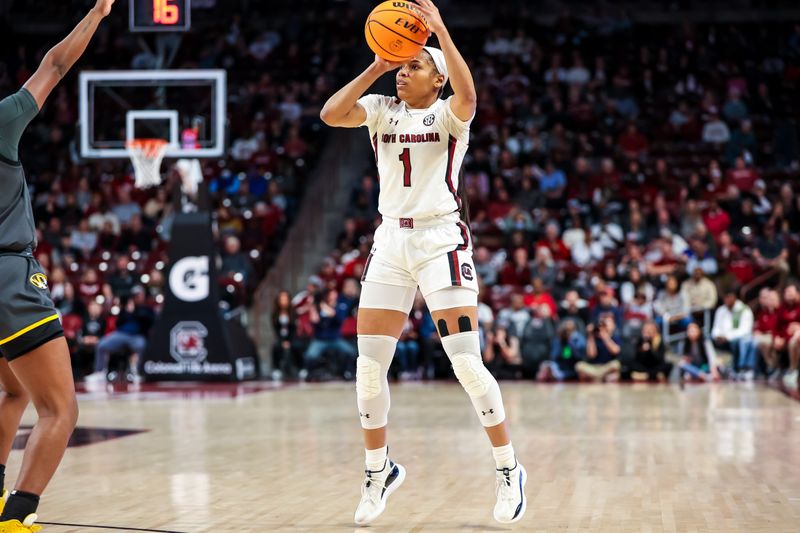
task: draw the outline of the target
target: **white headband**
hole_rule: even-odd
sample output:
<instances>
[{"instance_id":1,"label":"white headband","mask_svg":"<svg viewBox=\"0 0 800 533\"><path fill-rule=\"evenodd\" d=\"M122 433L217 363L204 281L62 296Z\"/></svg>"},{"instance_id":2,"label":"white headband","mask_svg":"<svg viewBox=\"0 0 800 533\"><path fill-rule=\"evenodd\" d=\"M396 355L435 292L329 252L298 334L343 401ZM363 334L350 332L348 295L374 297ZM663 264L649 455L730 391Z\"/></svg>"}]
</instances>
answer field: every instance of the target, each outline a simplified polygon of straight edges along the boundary
<instances>
[{"instance_id":1,"label":"white headband","mask_svg":"<svg viewBox=\"0 0 800 533\"><path fill-rule=\"evenodd\" d=\"M444 75L444 83L443 85L447 83L449 76L444 54L440 49L428 46L423 47L430 55L439 74Z\"/></svg>"}]
</instances>

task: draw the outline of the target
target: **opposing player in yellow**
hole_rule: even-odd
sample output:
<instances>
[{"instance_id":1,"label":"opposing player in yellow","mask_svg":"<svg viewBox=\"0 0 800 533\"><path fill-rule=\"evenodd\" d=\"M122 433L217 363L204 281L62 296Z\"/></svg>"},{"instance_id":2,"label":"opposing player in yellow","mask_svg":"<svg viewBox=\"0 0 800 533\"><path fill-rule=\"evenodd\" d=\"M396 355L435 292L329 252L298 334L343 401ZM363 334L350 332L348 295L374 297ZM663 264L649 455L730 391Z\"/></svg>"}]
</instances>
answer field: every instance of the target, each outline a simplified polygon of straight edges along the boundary
<instances>
[{"instance_id":1,"label":"opposing player in yellow","mask_svg":"<svg viewBox=\"0 0 800 533\"><path fill-rule=\"evenodd\" d=\"M470 70L450 37L437 8L430 0L418 0L420 12L426 17L431 31L437 35L442 50L426 46L418 56L404 64L392 63L377 57L365 71L329 99L320 115L327 125L338 127L368 127L376 159L380 183L379 211L384 219L375 234L375 243L364 270L358 320L357 400L366 449L366 476L355 518L357 525L369 524L383 512L388 496L403 483L406 469L388 458L386 429L390 404L387 373L418 287L425 298L457 377L469 396L491 442L496 463L496 503L493 517L502 524L520 521L525 511L525 469L518 463L509 437L501 394L497 382L482 363L477 326L478 281L473 262L471 235L461 218L462 203L458 193L459 170L469 143L469 128L476 111L476 92ZM396 69L397 96L363 95L381 75ZM439 98L449 78L454 95L446 100Z\"/></svg>"},{"instance_id":2,"label":"opposing player in yellow","mask_svg":"<svg viewBox=\"0 0 800 533\"><path fill-rule=\"evenodd\" d=\"M57 313L49 295L46 275L33 256L37 243L30 199L23 169L18 159L18 143L27 125L38 112L53 89L82 54L102 19L109 14L114 0L97 0L96 5L65 39L49 51L36 71L18 92L0 101L0 357L0 383L3 391L0 397L0 487L4 483L5 467L21 417L28 403L32 401L39 417L28 441L15 489L6 501L7 492L3 490L3 509L0 518L0 533L24 533L41 530L40 526L34 525L39 498L57 469L77 421L78 411L72 375L70 356Z\"/></svg>"}]
</instances>

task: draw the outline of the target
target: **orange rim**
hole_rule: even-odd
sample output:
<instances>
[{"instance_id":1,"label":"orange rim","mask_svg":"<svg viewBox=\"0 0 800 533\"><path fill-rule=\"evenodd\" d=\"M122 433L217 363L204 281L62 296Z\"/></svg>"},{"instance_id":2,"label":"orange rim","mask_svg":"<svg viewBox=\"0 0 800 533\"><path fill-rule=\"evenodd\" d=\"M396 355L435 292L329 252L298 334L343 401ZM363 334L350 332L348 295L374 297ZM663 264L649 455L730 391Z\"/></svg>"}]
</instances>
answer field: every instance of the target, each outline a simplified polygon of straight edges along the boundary
<instances>
[{"instance_id":1,"label":"orange rim","mask_svg":"<svg viewBox=\"0 0 800 533\"><path fill-rule=\"evenodd\" d=\"M138 151L147 157L156 157L168 144L167 140L159 139L134 139L127 142L126 147L131 150L136 150Z\"/></svg>"}]
</instances>

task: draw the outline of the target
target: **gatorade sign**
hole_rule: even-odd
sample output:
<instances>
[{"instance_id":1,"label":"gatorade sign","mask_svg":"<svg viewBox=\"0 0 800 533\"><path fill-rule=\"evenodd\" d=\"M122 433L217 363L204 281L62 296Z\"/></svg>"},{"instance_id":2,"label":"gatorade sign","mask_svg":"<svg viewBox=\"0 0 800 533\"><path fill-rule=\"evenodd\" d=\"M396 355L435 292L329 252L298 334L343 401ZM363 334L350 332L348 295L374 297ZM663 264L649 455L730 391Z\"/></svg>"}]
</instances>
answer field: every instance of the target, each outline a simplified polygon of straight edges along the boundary
<instances>
[{"instance_id":1,"label":"gatorade sign","mask_svg":"<svg viewBox=\"0 0 800 533\"><path fill-rule=\"evenodd\" d=\"M167 276L167 287L163 309L155 324L145 353L143 367L145 378L150 381L165 380L235 381L254 378L257 373L257 355L254 344L241 324L234 320L226 321L220 309L220 296L217 278L214 243L209 212L177 214L173 224L172 235L168 252L171 266Z\"/></svg>"},{"instance_id":2,"label":"gatorade sign","mask_svg":"<svg viewBox=\"0 0 800 533\"><path fill-rule=\"evenodd\" d=\"M185 257L177 261L173 266L169 275L169 283L171 291L178 299L187 302L196 302L207 299L209 295L210 280L209 275L209 256L200 256L198 257Z\"/></svg>"}]
</instances>

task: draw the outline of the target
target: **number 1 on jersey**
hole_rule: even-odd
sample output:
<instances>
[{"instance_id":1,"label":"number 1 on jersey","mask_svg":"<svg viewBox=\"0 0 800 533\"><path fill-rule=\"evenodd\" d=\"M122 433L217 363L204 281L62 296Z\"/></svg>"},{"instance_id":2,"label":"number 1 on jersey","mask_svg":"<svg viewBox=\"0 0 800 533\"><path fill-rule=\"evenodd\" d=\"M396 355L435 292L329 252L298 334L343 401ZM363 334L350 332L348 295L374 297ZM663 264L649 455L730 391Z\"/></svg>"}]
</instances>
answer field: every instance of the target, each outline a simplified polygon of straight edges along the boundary
<instances>
[{"instance_id":1,"label":"number 1 on jersey","mask_svg":"<svg viewBox=\"0 0 800 533\"><path fill-rule=\"evenodd\" d=\"M404 167L404 172L403 183L404 187L411 187L411 172L412 170L410 156L410 148L405 148L399 156L399 160L403 163Z\"/></svg>"}]
</instances>

